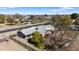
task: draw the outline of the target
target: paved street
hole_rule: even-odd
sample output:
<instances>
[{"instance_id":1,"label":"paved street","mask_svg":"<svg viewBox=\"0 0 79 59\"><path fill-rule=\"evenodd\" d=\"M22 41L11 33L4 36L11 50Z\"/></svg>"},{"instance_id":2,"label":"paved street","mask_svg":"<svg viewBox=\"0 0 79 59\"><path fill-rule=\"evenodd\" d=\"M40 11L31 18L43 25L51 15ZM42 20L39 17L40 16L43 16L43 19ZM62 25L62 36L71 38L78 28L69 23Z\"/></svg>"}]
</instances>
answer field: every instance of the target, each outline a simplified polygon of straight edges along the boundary
<instances>
[{"instance_id":1,"label":"paved street","mask_svg":"<svg viewBox=\"0 0 79 59\"><path fill-rule=\"evenodd\" d=\"M22 29L31 27L40 25L47 24L45 23L40 23L38 24L31 24L19 25L20 26L14 25L12 26L2 25L2 27L0 23L0 33L11 32L12 31L21 30Z\"/></svg>"}]
</instances>

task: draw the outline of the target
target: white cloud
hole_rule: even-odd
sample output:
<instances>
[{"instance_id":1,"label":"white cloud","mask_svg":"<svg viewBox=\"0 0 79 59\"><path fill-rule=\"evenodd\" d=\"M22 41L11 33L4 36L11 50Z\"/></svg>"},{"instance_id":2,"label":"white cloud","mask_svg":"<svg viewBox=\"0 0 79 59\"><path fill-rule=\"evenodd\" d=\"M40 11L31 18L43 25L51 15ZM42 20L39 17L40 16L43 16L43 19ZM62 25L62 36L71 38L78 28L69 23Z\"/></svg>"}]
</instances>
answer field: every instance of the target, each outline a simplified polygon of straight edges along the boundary
<instances>
[{"instance_id":1,"label":"white cloud","mask_svg":"<svg viewBox=\"0 0 79 59\"><path fill-rule=\"evenodd\" d=\"M74 9L71 7L60 7L60 8L48 10L51 11L63 11L71 9Z\"/></svg>"},{"instance_id":2,"label":"white cloud","mask_svg":"<svg viewBox=\"0 0 79 59\"><path fill-rule=\"evenodd\" d=\"M0 7L1 10L5 10L9 8L12 9L16 8L14 7Z\"/></svg>"},{"instance_id":3,"label":"white cloud","mask_svg":"<svg viewBox=\"0 0 79 59\"><path fill-rule=\"evenodd\" d=\"M71 7L63 7L60 9L74 9Z\"/></svg>"},{"instance_id":4,"label":"white cloud","mask_svg":"<svg viewBox=\"0 0 79 59\"><path fill-rule=\"evenodd\" d=\"M0 7L0 9L4 10L8 8L2 7Z\"/></svg>"},{"instance_id":5,"label":"white cloud","mask_svg":"<svg viewBox=\"0 0 79 59\"><path fill-rule=\"evenodd\" d=\"M8 8L10 8L13 9L17 7L5 7Z\"/></svg>"}]
</instances>

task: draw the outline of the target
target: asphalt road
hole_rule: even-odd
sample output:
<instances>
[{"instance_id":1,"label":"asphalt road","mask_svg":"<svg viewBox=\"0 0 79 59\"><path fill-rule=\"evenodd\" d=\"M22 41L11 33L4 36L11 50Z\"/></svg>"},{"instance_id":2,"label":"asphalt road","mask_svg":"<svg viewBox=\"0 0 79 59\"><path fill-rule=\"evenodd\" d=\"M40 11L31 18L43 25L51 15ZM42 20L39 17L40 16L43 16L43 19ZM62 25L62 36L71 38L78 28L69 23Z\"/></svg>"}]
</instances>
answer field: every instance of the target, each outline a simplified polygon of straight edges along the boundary
<instances>
[{"instance_id":1,"label":"asphalt road","mask_svg":"<svg viewBox=\"0 0 79 59\"><path fill-rule=\"evenodd\" d=\"M26 28L33 27L41 25L46 25L48 23L43 23L45 24L38 24L29 26L25 26L16 28L9 29L1 30L0 33L10 32L11 31L20 30Z\"/></svg>"}]
</instances>

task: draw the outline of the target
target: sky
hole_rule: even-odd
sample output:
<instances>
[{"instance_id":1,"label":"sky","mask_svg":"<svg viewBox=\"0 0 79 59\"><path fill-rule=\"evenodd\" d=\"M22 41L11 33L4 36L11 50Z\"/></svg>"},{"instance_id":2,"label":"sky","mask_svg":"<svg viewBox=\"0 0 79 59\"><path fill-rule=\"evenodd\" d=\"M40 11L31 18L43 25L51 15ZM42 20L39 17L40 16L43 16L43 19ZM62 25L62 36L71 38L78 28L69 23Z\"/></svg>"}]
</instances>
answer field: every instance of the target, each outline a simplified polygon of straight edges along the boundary
<instances>
[{"instance_id":1,"label":"sky","mask_svg":"<svg viewBox=\"0 0 79 59\"><path fill-rule=\"evenodd\" d=\"M46 14L50 15L63 14L68 14L75 13L79 13L79 7L0 7L0 14L16 14L16 13L20 14L33 15L42 15Z\"/></svg>"}]
</instances>

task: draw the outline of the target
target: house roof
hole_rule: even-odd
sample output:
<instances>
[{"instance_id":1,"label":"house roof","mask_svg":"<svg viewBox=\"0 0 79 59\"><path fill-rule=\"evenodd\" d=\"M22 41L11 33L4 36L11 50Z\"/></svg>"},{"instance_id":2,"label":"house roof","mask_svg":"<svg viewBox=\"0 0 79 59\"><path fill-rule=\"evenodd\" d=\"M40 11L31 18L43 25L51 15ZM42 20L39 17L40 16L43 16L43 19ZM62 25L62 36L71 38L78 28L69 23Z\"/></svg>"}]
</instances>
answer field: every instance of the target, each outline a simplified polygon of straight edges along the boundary
<instances>
[{"instance_id":1,"label":"house roof","mask_svg":"<svg viewBox=\"0 0 79 59\"><path fill-rule=\"evenodd\" d=\"M37 26L29 28L27 28L20 31L25 35L28 35L34 33L32 32L39 31L43 36L47 30L47 28L48 28L53 25L39 25L41 26ZM38 28L38 30L35 29ZM54 28L54 27L53 26L53 28Z\"/></svg>"}]
</instances>

